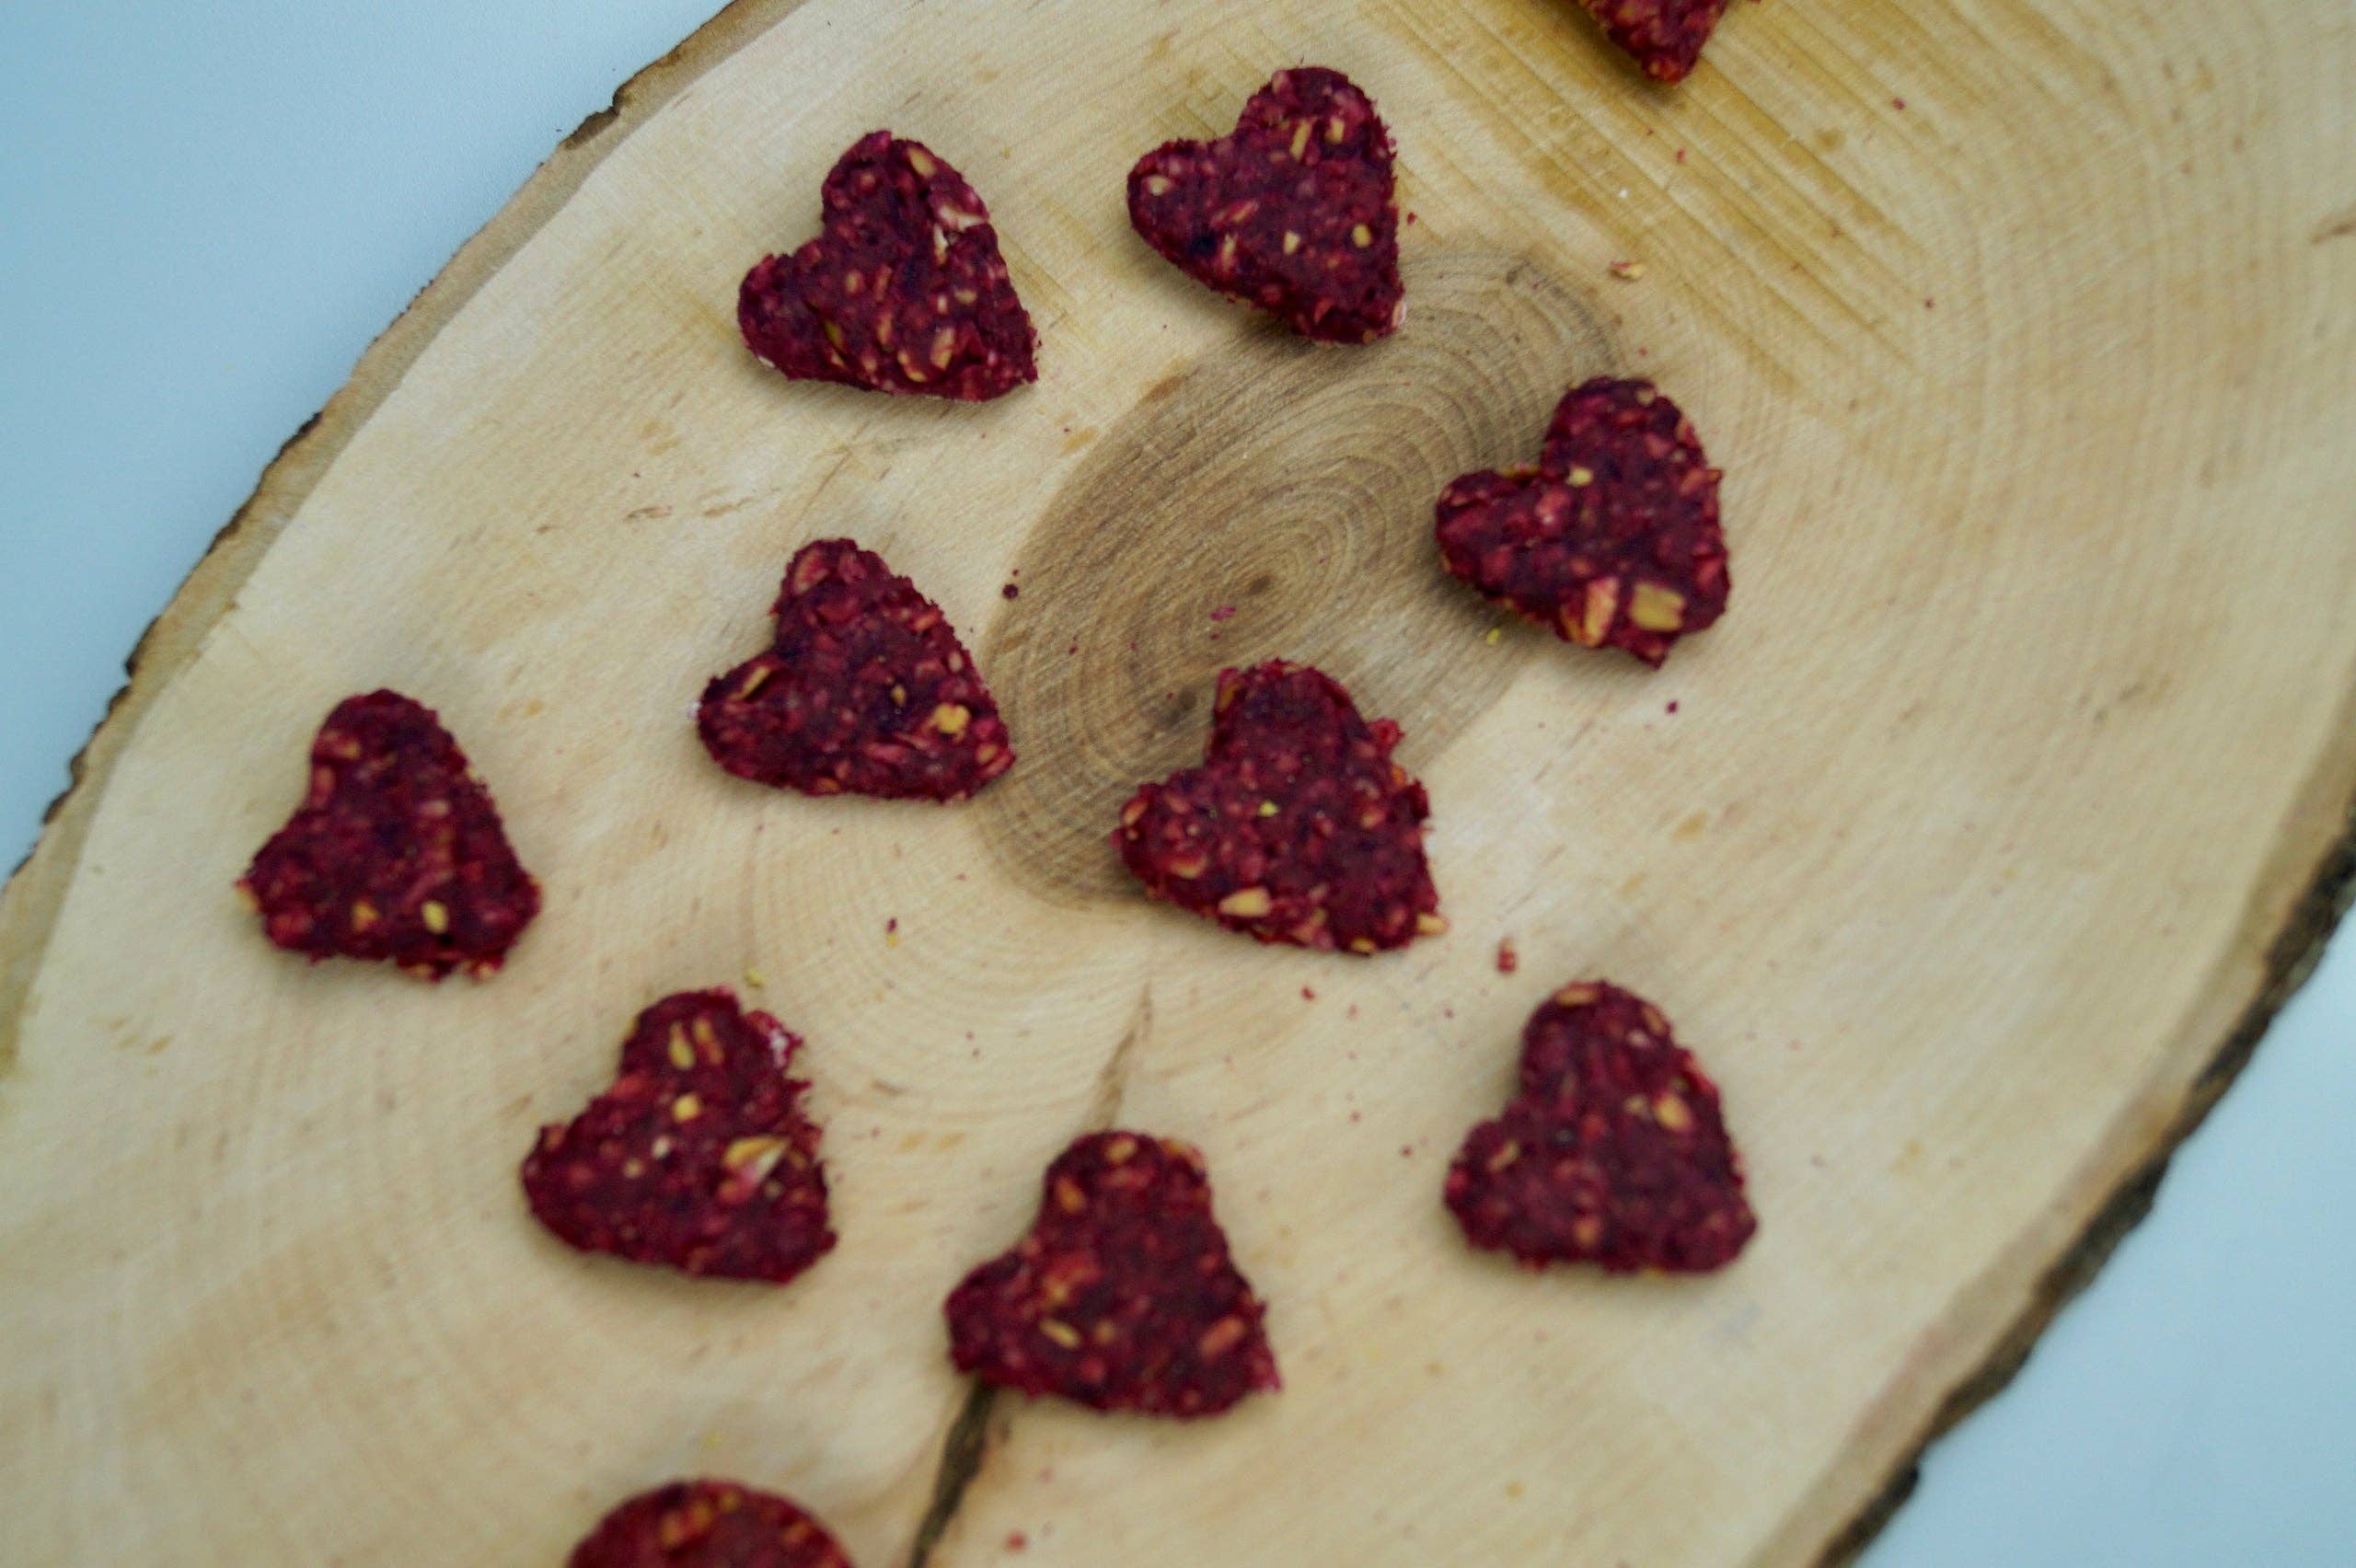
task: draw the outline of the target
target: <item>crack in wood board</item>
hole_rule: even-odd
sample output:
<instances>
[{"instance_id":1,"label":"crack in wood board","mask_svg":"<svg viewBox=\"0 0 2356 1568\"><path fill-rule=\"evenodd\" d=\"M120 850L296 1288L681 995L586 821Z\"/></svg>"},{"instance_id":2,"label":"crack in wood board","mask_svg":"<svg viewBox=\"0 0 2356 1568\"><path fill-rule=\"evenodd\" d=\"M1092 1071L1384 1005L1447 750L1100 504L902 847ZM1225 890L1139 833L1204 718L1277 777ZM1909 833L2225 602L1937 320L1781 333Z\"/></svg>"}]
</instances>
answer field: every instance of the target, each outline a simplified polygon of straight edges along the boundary
<instances>
[{"instance_id":1,"label":"crack in wood board","mask_svg":"<svg viewBox=\"0 0 2356 1568\"><path fill-rule=\"evenodd\" d=\"M907 1568L926 1568L931 1554L944 1536L985 1460L988 1445L987 1427L997 1401L998 1389L976 1381L944 1436L930 1506L919 1524L906 1561Z\"/></svg>"},{"instance_id":2,"label":"crack in wood board","mask_svg":"<svg viewBox=\"0 0 2356 1568\"><path fill-rule=\"evenodd\" d=\"M1135 1054L1150 1033L1153 1013L1150 983L1140 987L1137 1011L1100 1073L1091 1101L1087 1125L1093 1130L1109 1129L1121 1105Z\"/></svg>"}]
</instances>

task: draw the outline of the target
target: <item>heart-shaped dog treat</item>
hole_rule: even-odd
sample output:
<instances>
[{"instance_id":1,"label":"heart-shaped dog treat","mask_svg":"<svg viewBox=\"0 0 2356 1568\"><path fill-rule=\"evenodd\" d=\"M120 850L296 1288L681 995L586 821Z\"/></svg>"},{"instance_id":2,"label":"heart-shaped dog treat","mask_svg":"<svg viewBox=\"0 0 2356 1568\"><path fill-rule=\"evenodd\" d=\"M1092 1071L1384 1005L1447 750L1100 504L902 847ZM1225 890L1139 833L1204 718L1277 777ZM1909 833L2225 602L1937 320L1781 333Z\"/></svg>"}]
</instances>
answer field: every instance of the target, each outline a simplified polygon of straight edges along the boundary
<instances>
[{"instance_id":1,"label":"heart-shaped dog treat","mask_svg":"<svg viewBox=\"0 0 2356 1568\"><path fill-rule=\"evenodd\" d=\"M725 1481L674 1482L631 1497L612 1510L572 1552L568 1568L850 1568L850 1560L827 1530L795 1504L782 1497Z\"/></svg>"},{"instance_id":2,"label":"heart-shaped dog treat","mask_svg":"<svg viewBox=\"0 0 2356 1568\"><path fill-rule=\"evenodd\" d=\"M962 176L921 144L878 130L852 144L823 183L823 232L790 255L767 257L747 274L740 289L739 327L752 352L790 377L836 382L880 391L976 401L991 399L1036 378L1034 328L1012 286L987 208Z\"/></svg>"},{"instance_id":3,"label":"heart-shaped dog treat","mask_svg":"<svg viewBox=\"0 0 2356 1568\"><path fill-rule=\"evenodd\" d=\"M800 1041L766 1012L745 1013L725 987L671 995L642 1011L624 1043L616 1081L570 1123L545 1125L521 1167L522 1182L534 1215L570 1246L707 1275L784 1283L797 1276L833 1246L824 1171L817 1154L821 1132L799 1107L807 1084L786 1075Z\"/></svg>"},{"instance_id":4,"label":"heart-shaped dog treat","mask_svg":"<svg viewBox=\"0 0 2356 1568\"><path fill-rule=\"evenodd\" d=\"M777 628L773 648L709 683L699 709L699 728L707 749L724 769L749 779L817 795L842 793L950 801L970 795L1012 766L1013 755L1005 725L968 652L940 608L876 556L845 538L807 544L792 558L775 610Z\"/></svg>"},{"instance_id":5,"label":"heart-shaped dog treat","mask_svg":"<svg viewBox=\"0 0 2356 1568\"><path fill-rule=\"evenodd\" d=\"M1597 378L1571 390L1557 406L1538 466L1463 475L1446 487L1437 502L1437 536L1447 569L1487 595L1581 646L1615 646L1657 667L1679 636L1708 627L1724 612L1729 589L1726 543L1717 513L1719 471L1709 467L1692 425L1647 381Z\"/></svg>"},{"instance_id":6,"label":"heart-shaped dog treat","mask_svg":"<svg viewBox=\"0 0 2356 1568\"><path fill-rule=\"evenodd\" d=\"M1143 156L1128 177L1131 223L1150 246L1182 270L1222 294L1268 311L1314 340L1368 342L1392 332L1401 318L1404 293L1399 272L1392 140L1371 100L1342 74L1320 67L1280 71L1246 103L1234 132L1213 142L1173 141Z\"/></svg>"},{"instance_id":7,"label":"heart-shaped dog treat","mask_svg":"<svg viewBox=\"0 0 2356 1568\"><path fill-rule=\"evenodd\" d=\"M1318 670L1280 661L1220 674L1206 762L1141 788L1125 806L1113 843L1148 893L1267 942L1370 953L1447 929L1423 847L1427 795L1390 756L1402 733L1393 721L1362 720L1345 689Z\"/></svg>"},{"instance_id":8,"label":"heart-shaped dog treat","mask_svg":"<svg viewBox=\"0 0 2356 1568\"><path fill-rule=\"evenodd\" d=\"M1528 1267L1560 1262L1595 1262L1610 1271L1707 1272L1723 1266L1738 1253L1755 1230L1738 1157L1723 1123L1717 1090L1673 1039L1665 1018L1647 1002L1610 984L1567 985L1532 1016L1525 1029L1519 1095L1499 1117L1473 1127L1445 1178L1445 1200L1474 1247L1509 1251Z\"/></svg>"},{"instance_id":9,"label":"heart-shaped dog treat","mask_svg":"<svg viewBox=\"0 0 2356 1568\"><path fill-rule=\"evenodd\" d=\"M1263 1327L1264 1307L1231 1261L1226 1235L1213 1216L1210 1189L1200 1153L1184 1143L1117 1131L1084 1136L1049 1166L1034 1227L1015 1248L970 1272L945 1302L953 1359L959 1369L1031 1395L1056 1394L1095 1409L1187 1418L1218 1414L1253 1391L1278 1389L1276 1365Z\"/></svg>"},{"instance_id":10,"label":"heart-shaped dog treat","mask_svg":"<svg viewBox=\"0 0 2356 1568\"><path fill-rule=\"evenodd\" d=\"M461 967L479 978L495 971L539 907L539 889L511 848L491 796L433 711L398 693L384 690L347 698L331 710L312 744L308 797L290 820L262 846L237 888L258 910L269 940L318 960L335 955L389 962L435 981Z\"/></svg>"},{"instance_id":11,"label":"heart-shaped dog treat","mask_svg":"<svg viewBox=\"0 0 2356 1568\"><path fill-rule=\"evenodd\" d=\"M1683 79L1697 63L1708 39L1727 7L1727 0L1581 0L1613 42L1634 57L1646 75L1661 82L1673 84Z\"/></svg>"}]
</instances>

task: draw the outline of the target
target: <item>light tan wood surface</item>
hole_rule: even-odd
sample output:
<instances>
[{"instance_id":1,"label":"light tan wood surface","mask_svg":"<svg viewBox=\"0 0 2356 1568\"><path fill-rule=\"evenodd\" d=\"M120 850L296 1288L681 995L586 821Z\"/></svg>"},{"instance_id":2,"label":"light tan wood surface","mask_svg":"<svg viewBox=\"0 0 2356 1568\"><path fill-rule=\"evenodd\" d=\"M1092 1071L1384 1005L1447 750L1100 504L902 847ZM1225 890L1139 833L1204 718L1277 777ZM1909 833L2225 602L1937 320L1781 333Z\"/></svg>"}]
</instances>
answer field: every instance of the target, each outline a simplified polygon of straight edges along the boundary
<instances>
[{"instance_id":1,"label":"light tan wood surface","mask_svg":"<svg viewBox=\"0 0 2356 1568\"><path fill-rule=\"evenodd\" d=\"M553 1562L607 1504L673 1473L723 1473L790 1493L834 1523L860 1562L1069 1563L1799 1563L1854 1547L1928 1433L2003 1376L2225 1079L2329 921L2356 772L2356 33L2346 6L2290 0L2224 9L2136 0L1790 0L1738 7L1684 88L1651 88L1555 0L812 0L738 5L590 121L376 346L167 612L0 919L0 1555L11 1562ZM1126 788L1197 753L1218 667L1275 654L1318 661L1408 732L1403 757L1430 786L1448 936L1374 962L1264 950L1133 896L1103 841ZM1184 1428L968 1394L945 1360L941 1295L1027 1223L1045 1159L1108 1120L1191 1139L1207 1152L1237 1257L1268 1300L1284 1392ZM567 1252L529 1221L514 1174L532 1132L600 1087L638 1006L745 973L808 1045L842 1245L787 1290L704 1283ZM1554 984L1603 974L1658 1000L1723 1087L1762 1227L1736 1267L1700 1282L1525 1274L1465 1250L1438 1199L1448 1152L1507 1093L1519 1021ZM1732 608L1656 674L1510 624L1438 572L1430 500L1455 472L1528 457L1564 385L1602 372L1652 375L1691 412L1726 477ZM504 973L482 986L294 960L264 945L229 884L300 794L303 747L335 698L387 684L437 707L489 780L549 903ZM701 680L753 651L790 549L847 532L943 603L1005 702L1022 762L975 803L946 811L765 792L709 765L687 716ZM882 124L925 140L983 192L1042 337L1040 385L977 409L787 384L743 352L732 317L743 269L814 231L819 178L855 135ZM1375 94L1399 141L1408 324L1368 351L1286 341L1155 259L1125 224L1122 176L1159 139L1217 133L1276 66L1339 66Z\"/></svg>"}]
</instances>

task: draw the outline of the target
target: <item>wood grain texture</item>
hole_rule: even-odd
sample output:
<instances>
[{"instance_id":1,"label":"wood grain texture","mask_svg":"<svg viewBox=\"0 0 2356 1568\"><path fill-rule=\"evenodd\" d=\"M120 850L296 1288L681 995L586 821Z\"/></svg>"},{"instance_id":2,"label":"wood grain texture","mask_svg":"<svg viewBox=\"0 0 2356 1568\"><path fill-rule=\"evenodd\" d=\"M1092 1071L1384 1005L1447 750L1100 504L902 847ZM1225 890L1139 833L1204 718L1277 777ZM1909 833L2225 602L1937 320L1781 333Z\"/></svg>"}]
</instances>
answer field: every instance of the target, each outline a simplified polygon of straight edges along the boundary
<instances>
[{"instance_id":1,"label":"wood grain texture","mask_svg":"<svg viewBox=\"0 0 2356 1568\"><path fill-rule=\"evenodd\" d=\"M1884 0L1738 7L1685 88L1647 88L1554 0L1016 3L738 5L580 133L376 346L166 613L0 918L0 1480L13 1561L552 1562L608 1501L672 1472L719 1471L791 1492L832 1521L862 1562L988 1562L1019 1529L1034 1562L1808 1562L1854 1546L1927 1435L2000 1376L2149 1193L2158 1160L2217 1094L2339 909L2356 765L2356 30L2343 8L2282 0L2228 15L2132 0ZM1120 789L1192 751L1217 666L1281 652L1330 662L1431 787L1449 938L1375 963L1262 951L1130 897L1098 848ZM1201 1144L1241 1262L1268 1298L1286 1391L1195 1428L968 1398L941 1354L941 1294L1025 1223L1041 1164L1077 1130L1116 1117ZM844 1244L789 1291L685 1282L565 1252L529 1224L512 1174L533 1126L586 1096L639 1004L754 968L808 1049ZM1552 984L1604 972L1658 998L1724 1086L1764 1226L1741 1263L1705 1283L1526 1276L1462 1250L1437 1200L1447 1151L1508 1084L1515 1027ZM1603 369L1655 375L1692 414L1723 466L1737 588L1728 617L1654 674L1507 628L1438 578L1420 514L1450 472L1528 455L1563 383ZM478 987L289 962L260 942L227 886L299 790L301 746L336 697L387 683L437 706L495 789L549 906L500 978ZM918 578L977 643L1024 752L1015 774L956 812L777 797L710 768L686 718L699 682L751 643L791 546L848 531ZM982 409L920 406L780 383L734 343L733 284L749 259L808 233L826 165L877 123L924 137L989 199L1043 338L1041 385ZM1122 220L1120 176L1154 140L1218 131L1275 65L1304 58L1346 69L1376 95L1400 137L1410 321L1380 348L1319 352L1276 338L1151 258Z\"/></svg>"}]
</instances>

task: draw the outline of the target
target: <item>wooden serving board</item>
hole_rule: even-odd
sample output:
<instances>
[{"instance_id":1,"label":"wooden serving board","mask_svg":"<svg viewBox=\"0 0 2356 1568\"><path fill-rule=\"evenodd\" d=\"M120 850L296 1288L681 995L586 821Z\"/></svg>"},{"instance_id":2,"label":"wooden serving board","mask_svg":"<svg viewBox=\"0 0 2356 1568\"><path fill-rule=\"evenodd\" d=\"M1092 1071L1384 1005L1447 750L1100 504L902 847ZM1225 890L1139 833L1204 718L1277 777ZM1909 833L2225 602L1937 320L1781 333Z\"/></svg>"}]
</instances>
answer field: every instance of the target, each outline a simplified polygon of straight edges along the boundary
<instances>
[{"instance_id":1,"label":"wooden serving board","mask_svg":"<svg viewBox=\"0 0 2356 1568\"><path fill-rule=\"evenodd\" d=\"M860 1562L1078 1563L1798 1563L1865 1538L1929 1435L1990 1389L2149 1196L2162 1161L2236 1067L2336 911L2356 763L2356 37L2344 6L2298 0L2221 9L2142 0L1790 0L1738 7L1682 90L1648 87L1559 0L745 0L595 115L393 328L283 456L162 619L6 905L0 932L0 1551L12 1562L553 1562L607 1504L674 1473L722 1473L791 1493L837 1525ZM1126 788L1197 753L1217 668L1278 653L1318 662L1406 728L1452 934L1378 962L1263 950L1133 896L1103 842ZM1285 1390L1191 1427L970 1397L945 1360L941 1295L1028 1222L1042 1164L1076 1132L1114 1120L1199 1143L1242 1262L1269 1300ZM529 1222L514 1175L532 1132L601 1086L636 1008L754 968L761 1001L807 1037L843 1244L788 1290L700 1283L568 1252ZM1601 974L1658 999L1723 1086L1763 1227L1736 1267L1700 1282L1525 1274L1466 1251L1438 1200L1448 1152L1507 1092L1519 1023L1555 984ZM1689 409L1723 467L1737 587L1728 617L1656 674L1507 625L1437 570L1429 503L1452 474L1527 456L1564 385L1603 371L1653 375ZM335 698L385 684L436 706L489 778L549 905L505 974L481 986L293 961L264 945L229 885L300 792L303 747ZM949 811L764 792L708 765L687 717L701 680L755 649L783 559L805 537L849 532L917 577L976 642L1023 756L978 802ZM922 137L984 192L1043 339L1039 386L978 409L788 385L742 352L732 305L745 266L812 233L822 173L875 125ZM1123 174L1156 141L1219 132L1275 67L1339 66L1375 93L1400 142L1409 323L1381 347L1322 351L1277 337L1154 259L1125 225Z\"/></svg>"}]
</instances>

